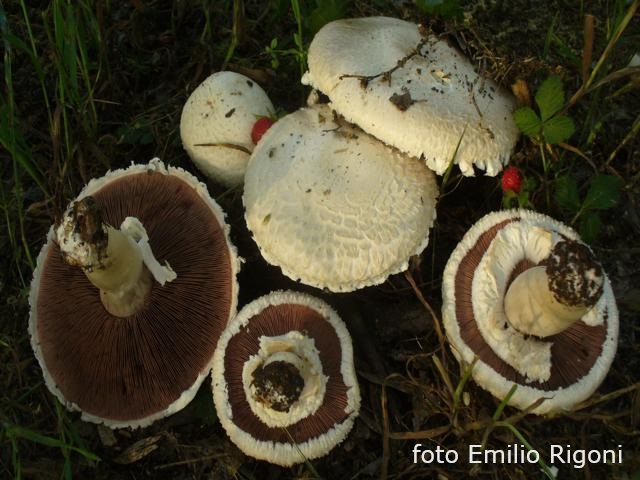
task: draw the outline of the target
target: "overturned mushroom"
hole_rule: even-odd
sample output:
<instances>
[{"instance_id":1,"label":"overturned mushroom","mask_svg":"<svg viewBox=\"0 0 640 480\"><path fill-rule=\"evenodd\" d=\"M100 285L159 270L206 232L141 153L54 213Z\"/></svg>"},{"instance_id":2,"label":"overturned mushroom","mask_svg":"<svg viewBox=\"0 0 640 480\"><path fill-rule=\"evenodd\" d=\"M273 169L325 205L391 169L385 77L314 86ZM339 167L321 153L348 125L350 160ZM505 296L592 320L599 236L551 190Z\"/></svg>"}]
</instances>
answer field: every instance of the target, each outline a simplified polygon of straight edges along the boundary
<instances>
[{"instance_id":1,"label":"overturned mushroom","mask_svg":"<svg viewBox=\"0 0 640 480\"><path fill-rule=\"evenodd\" d=\"M508 403L525 410L540 399L545 399L533 409L533 413L542 414L559 410L568 410L591 395L606 376L616 351L618 332L618 312L609 281L590 250L570 228L544 215L524 210L513 210L488 214L477 222L467 233L451 255L443 276L443 320L454 354L466 365L477 359L472 371L475 381L499 398L505 398L514 383L518 387Z\"/></svg>"},{"instance_id":2,"label":"overturned mushroom","mask_svg":"<svg viewBox=\"0 0 640 480\"><path fill-rule=\"evenodd\" d=\"M247 168L243 200L247 224L265 259L270 263L281 267L284 274L306 284L335 291L349 291L383 282L390 275L406 269L410 256L418 254L427 246L430 229L434 221L437 190L433 173L421 162L403 155L361 131L337 119L328 107L319 105L296 111L275 123L256 147Z\"/></svg>"},{"instance_id":3,"label":"overturned mushroom","mask_svg":"<svg viewBox=\"0 0 640 480\"><path fill-rule=\"evenodd\" d=\"M470 62L444 41L421 31L419 26L402 20L384 17L337 20L327 24L317 33L310 45L308 59L309 69L301 81L321 91L330 98L330 107L375 137L409 155L424 158L428 166L438 174L444 174L452 161L458 165L464 175L474 175L474 166L486 171L487 175L496 175L507 162L518 136L518 130L512 118L515 102L511 94L500 88L492 81L477 74Z\"/></svg>"},{"instance_id":4,"label":"overturned mushroom","mask_svg":"<svg viewBox=\"0 0 640 480\"><path fill-rule=\"evenodd\" d=\"M116 428L145 426L184 407L193 397L210 368L216 342L236 308L238 259L229 239L223 212L208 194L205 186L183 170L165 166L156 159L148 165L136 165L112 172L88 184L73 203L59 226L50 230L46 243L39 255L29 297L31 308L29 323L32 347L43 371L47 387L68 408L82 411L82 418Z\"/></svg>"},{"instance_id":5,"label":"overturned mushroom","mask_svg":"<svg viewBox=\"0 0 640 480\"><path fill-rule=\"evenodd\" d=\"M183 145L188 154L196 165L206 176L227 186L234 186L242 184L247 163L254 146L252 139L252 129L258 119L273 114L274 108L266 93L256 82L238 73L227 71L221 71L210 76L192 92L184 106L180 122L180 132Z\"/></svg>"},{"instance_id":6,"label":"overturned mushroom","mask_svg":"<svg viewBox=\"0 0 640 480\"><path fill-rule=\"evenodd\" d=\"M214 402L221 422L232 441L247 455L284 466L288 466L325 455L345 438L351 429L359 411L360 395L354 368L351 341L347 329L334 310L322 301L306 294L291 292L273 292L246 305L223 333L216 350L212 375Z\"/></svg>"}]
</instances>

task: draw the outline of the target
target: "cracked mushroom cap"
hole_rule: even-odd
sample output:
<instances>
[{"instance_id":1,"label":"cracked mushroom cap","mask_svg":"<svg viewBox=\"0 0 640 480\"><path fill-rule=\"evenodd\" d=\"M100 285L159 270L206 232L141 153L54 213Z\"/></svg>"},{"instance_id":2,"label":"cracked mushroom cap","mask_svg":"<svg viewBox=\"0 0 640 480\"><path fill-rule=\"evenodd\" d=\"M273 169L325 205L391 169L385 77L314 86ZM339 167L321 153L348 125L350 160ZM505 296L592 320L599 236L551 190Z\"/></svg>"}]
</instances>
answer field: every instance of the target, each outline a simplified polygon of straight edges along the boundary
<instances>
[{"instance_id":1,"label":"cracked mushroom cap","mask_svg":"<svg viewBox=\"0 0 640 480\"><path fill-rule=\"evenodd\" d=\"M360 395L354 367L351 339L345 325L334 310L323 301L303 293L278 291L262 297L245 306L222 334L215 353L212 377L214 401L219 418L230 439L247 455L279 465L289 466L323 456L346 438L359 412Z\"/></svg>"},{"instance_id":2,"label":"cracked mushroom cap","mask_svg":"<svg viewBox=\"0 0 640 480\"><path fill-rule=\"evenodd\" d=\"M107 224L118 225L128 216L135 216L143 222L156 257L170 264L178 277L163 286L156 284L152 287L146 308L126 318L115 317L105 310L98 291L80 268L64 262L52 227L38 258L29 296L30 307L29 330L33 349L44 374L47 387L68 409L81 411L83 420L104 424L113 428L146 426L181 409L189 403L210 369L215 346L222 331L236 311L238 288L236 277L239 266L235 248L230 242L223 212L207 192L206 186L184 170L165 166L157 158L148 165L137 165L107 173L104 177L93 180L82 190L77 200L90 196L102 207Z\"/></svg>"},{"instance_id":3,"label":"cracked mushroom cap","mask_svg":"<svg viewBox=\"0 0 640 480\"><path fill-rule=\"evenodd\" d=\"M542 398L546 399L531 412L538 414L570 409L590 396L605 378L615 355L618 335L618 311L609 280L598 265L585 271L574 265L557 261L561 258L572 260L590 251L573 230L548 216L525 210L511 210L487 214L467 232L450 257L443 275L443 320L453 353L464 364L469 365L477 358L472 374L477 383L498 398L505 398L514 384L518 387L508 403L523 410ZM561 331L551 329L546 336L524 333L520 324L506 314L510 311L505 298L520 278L531 278L540 268L544 268L549 277L549 288L552 296L584 309L574 322ZM535 305L536 293L530 284L522 302L517 312ZM548 295L544 307L551 306L556 301ZM565 275L561 287L556 281L558 275Z\"/></svg>"},{"instance_id":4,"label":"cracked mushroom cap","mask_svg":"<svg viewBox=\"0 0 640 480\"><path fill-rule=\"evenodd\" d=\"M518 130L511 115L516 103L511 94L475 72L472 64L455 49L433 36L423 36L418 25L398 19L383 17L336 20L326 25L317 33L310 45L308 57L309 69L301 81L319 90L331 98L330 106L348 120L384 142L410 155L425 159L428 166L438 174L444 174L453 157L464 175L473 176L475 166L492 176L496 175L507 162L518 136Z\"/></svg>"},{"instance_id":5,"label":"cracked mushroom cap","mask_svg":"<svg viewBox=\"0 0 640 480\"><path fill-rule=\"evenodd\" d=\"M324 105L299 110L281 119L272 126L257 146L247 167L243 200L247 224L265 260L280 267L285 275L306 284L335 291L349 291L384 282L388 276L406 269L410 257L419 253L426 247L430 228L434 222L437 191L434 175L423 163L399 153L359 130L349 127L345 122L335 123L333 112Z\"/></svg>"},{"instance_id":6,"label":"cracked mushroom cap","mask_svg":"<svg viewBox=\"0 0 640 480\"><path fill-rule=\"evenodd\" d=\"M252 127L258 118L271 115L274 111L273 105L264 90L254 81L238 73L227 71L221 71L211 75L193 91L184 106L181 117L180 132L183 145L189 156L200 170L209 178L230 187L242 184L247 163L254 146L251 137Z\"/></svg>"}]
</instances>

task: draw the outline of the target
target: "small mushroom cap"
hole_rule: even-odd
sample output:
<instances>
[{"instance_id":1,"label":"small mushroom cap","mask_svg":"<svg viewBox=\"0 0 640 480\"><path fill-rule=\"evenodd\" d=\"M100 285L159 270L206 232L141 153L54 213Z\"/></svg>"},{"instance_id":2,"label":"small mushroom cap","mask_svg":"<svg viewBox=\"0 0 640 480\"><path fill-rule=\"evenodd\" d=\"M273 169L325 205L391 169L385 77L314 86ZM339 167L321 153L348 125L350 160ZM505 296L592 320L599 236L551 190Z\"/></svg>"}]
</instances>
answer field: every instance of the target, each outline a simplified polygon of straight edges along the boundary
<instances>
[{"instance_id":1,"label":"small mushroom cap","mask_svg":"<svg viewBox=\"0 0 640 480\"><path fill-rule=\"evenodd\" d=\"M512 118L515 102L513 96L490 80L478 75L470 62L455 49L433 36L424 39L417 25L402 20L384 17L337 20L326 25L317 33L310 45L308 59L309 70L301 81L325 93L330 99L332 108L370 134L410 155L424 158L428 166L438 174L444 174L453 158L465 176L474 176L474 166L486 171L487 175L495 176L507 162L518 136L518 130ZM366 81L367 76L377 76Z\"/></svg>"},{"instance_id":2,"label":"small mushroom cap","mask_svg":"<svg viewBox=\"0 0 640 480\"><path fill-rule=\"evenodd\" d=\"M437 189L433 173L421 162L405 156L367 135L344 124L340 126L333 121L333 113L325 105L297 110L275 123L257 146L248 165L243 199L247 224L265 259L270 263L281 267L284 274L306 284L335 291L349 291L383 282L390 275L406 269L410 257L421 252L427 246L429 230L434 221Z\"/></svg>"},{"instance_id":3,"label":"small mushroom cap","mask_svg":"<svg viewBox=\"0 0 640 480\"><path fill-rule=\"evenodd\" d=\"M247 163L254 146L251 137L251 131L254 124L259 117L271 115L274 111L273 105L264 90L254 81L238 73L227 71L221 71L211 75L193 91L184 106L181 117L180 132L183 145L189 156L200 170L208 177L227 186L234 186L242 184Z\"/></svg>"},{"instance_id":4,"label":"small mushroom cap","mask_svg":"<svg viewBox=\"0 0 640 480\"><path fill-rule=\"evenodd\" d=\"M360 394L354 367L351 340L348 331L336 312L323 301L302 293L278 291L262 297L245 306L222 334L215 353L212 379L214 402L222 425L233 442L247 455L283 466L288 466L323 456L346 438L359 412ZM287 352L295 350L315 363L314 356L318 359L320 373L325 379L321 388L313 389L317 397L306 402L311 405L289 415L285 413L276 421L267 416L270 426L254 410L247 395L246 366L259 358L269 343L275 351L283 348Z\"/></svg>"},{"instance_id":5,"label":"small mushroom cap","mask_svg":"<svg viewBox=\"0 0 640 480\"><path fill-rule=\"evenodd\" d=\"M520 409L525 409L541 398L546 399L531 412L538 414L571 409L593 393L605 377L615 356L618 334L618 311L609 280L604 274L603 293L593 308L564 331L544 338L524 335L510 325L504 312L504 296L509 286L518 275L530 268L545 264L551 252L552 238L581 242L577 234L570 228L548 216L525 210L510 210L491 213L482 218L467 232L450 257L443 275L443 321L453 353L464 364L470 365L477 358L473 371L473 377L477 383L498 398L505 398L514 383L518 387L508 403Z\"/></svg>"},{"instance_id":6,"label":"small mushroom cap","mask_svg":"<svg viewBox=\"0 0 640 480\"><path fill-rule=\"evenodd\" d=\"M216 342L231 317L236 313L238 286L236 279L239 263L235 248L229 240L229 229L224 220L224 213L207 192L206 186L184 170L163 165L157 158L146 165L137 165L107 173L104 177L93 180L83 189L77 199L92 196L103 208L105 223L118 226L127 216L137 216L145 226L156 258L168 262L178 275L175 280L162 286L153 284L148 307L130 317L120 318L110 315L101 303L99 291L90 282L80 268L68 265L62 259L52 226L38 258L29 296L30 307L29 330L33 350L42 369L47 387L68 409L81 411L83 420L104 424L112 428L143 427L180 410L190 402L210 370Z\"/></svg>"}]
</instances>

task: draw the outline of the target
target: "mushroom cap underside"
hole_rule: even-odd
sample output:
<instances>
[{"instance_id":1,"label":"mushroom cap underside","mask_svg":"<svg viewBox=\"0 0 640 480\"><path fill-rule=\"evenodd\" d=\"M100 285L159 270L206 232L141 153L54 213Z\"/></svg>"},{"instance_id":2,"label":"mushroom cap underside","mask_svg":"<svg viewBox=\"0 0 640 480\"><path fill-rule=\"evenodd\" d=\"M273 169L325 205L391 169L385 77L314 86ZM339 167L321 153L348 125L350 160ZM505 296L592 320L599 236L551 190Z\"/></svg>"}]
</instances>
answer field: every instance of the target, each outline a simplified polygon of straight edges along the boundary
<instances>
[{"instance_id":1,"label":"mushroom cap underside","mask_svg":"<svg viewBox=\"0 0 640 480\"><path fill-rule=\"evenodd\" d=\"M62 259L52 229L40 253L30 292L31 311L29 324L32 346L44 373L47 386L67 408L83 411L83 419L117 428L145 426L184 407L193 397L209 370L217 339L236 309L238 288L236 278L239 266L235 250L229 240L223 212L209 196L205 186L183 170L164 166L157 160L148 165L137 165L110 173L86 186L77 199L91 195L104 208L105 222L117 226L128 216L135 216L145 225L154 254L163 262L167 261L177 274L177 279L162 286L155 284L152 288L147 307L133 316L120 319L107 313L101 302L99 293L80 268L67 265Z\"/></svg>"},{"instance_id":2,"label":"mushroom cap underside","mask_svg":"<svg viewBox=\"0 0 640 480\"><path fill-rule=\"evenodd\" d=\"M354 367L351 339L345 325L334 310L324 302L306 294L279 290L245 305L222 335L215 354L212 375L214 402L221 422L232 441L248 455L284 466L289 466L322 456L344 440L351 429L359 411L360 395ZM267 341L282 342L285 337L293 334L312 344L321 362L321 373L326 379L326 385L315 409L292 419L285 416L283 426L268 426L253 410L247 397L243 372L247 363L253 361Z\"/></svg>"},{"instance_id":3,"label":"mushroom cap underside","mask_svg":"<svg viewBox=\"0 0 640 480\"><path fill-rule=\"evenodd\" d=\"M568 410L591 395L606 376L615 355L618 335L618 312L609 280L605 276L603 295L593 308L578 321L560 333L542 338L522 334L509 325L503 306L504 293L519 274L544 262L549 250L545 239L536 232L545 232L574 241L580 241L576 233L568 227L545 215L525 210L510 210L491 213L482 218L467 232L450 257L443 276L443 320L453 352L463 364L470 365L475 361L472 374L476 382L498 398L505 398L514 384L518 387L508 403L522 409L529 407L540 398L545 398L532 412L538 414L561 410Z\"/></svg>"}]
</instances>

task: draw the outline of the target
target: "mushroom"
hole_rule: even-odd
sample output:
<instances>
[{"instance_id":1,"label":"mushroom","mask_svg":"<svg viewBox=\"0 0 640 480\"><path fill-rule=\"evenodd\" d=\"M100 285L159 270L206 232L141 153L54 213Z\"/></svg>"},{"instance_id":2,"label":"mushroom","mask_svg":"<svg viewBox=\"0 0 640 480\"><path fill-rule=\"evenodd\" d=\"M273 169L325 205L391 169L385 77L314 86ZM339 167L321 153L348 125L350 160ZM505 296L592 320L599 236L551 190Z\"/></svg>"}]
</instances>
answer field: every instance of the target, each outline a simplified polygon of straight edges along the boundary
<instances>
[{"instance_id":1,"label":"mushroom","mask_svg":"<svg viewBox=\"0 0 640 480\"><path fill-rule=\"evenodd\" d=\"M521 409L527 409L540 399L545 399L531 411L538 414L570 409L591 395L606 376L615 354L618 334L618 312L609 280L589 249L572 229L545 215L525 210L511 210L487 214L467 232L450 257L443 274L443 320L453 353L464 364L474 364L472 374L477 383L499 398L505 398L514 384L518 387L508 403Z\"/></svg>"},{"instance_id":2,"label":"mushroom","mask_svg":"<svg viewBox=\"0 0 640 480\"><path fill-rule=\"evenodd\" d=\"M49 230L46 243L39 254L29 297L31 307L29 329L33 349L44 374L47 387L68 409L81 411L83 419L116 428L146 426L181 409L191 400L210 369L217 338L236 311L238 288L236 279L239 263L235 249L230 242L222 210L208 194L206 186L184 170L164 166L157 158L148 165L133 165L91 181L72 204L60 225Z\"/></svg>"},{"instance_id":3,"label":"mushroom","mask_svg":"<svg viewBox=\"0 0 640 480\"><path fill-rule=\"evenodd\" d=\"M247 163L254 146L251 136L252 129L257 119L273 114L274 108L266 93L256 82L238 73L227 71L221 71L211 75L192 92L184 106L180 122L180 133L183 145L189 156L200 170L209 178L230 187L242 184Z\"/></svg>"},{"instance_id":4,"label":"mushroom","mask_svg":"<svg viewBox=\"0 0 640 480\"><path fill-rule=\"evenodd\" d=\"M247 167L243 200L247 224L264 257L269 263L279 266L288 277L319 288L345 292L381 283L390 275L406 269L409 257L420 253L428 243L429 230L434 221L437 190L433 173L421 162L403 155L337 118L325 104L299 110L281 119L272 126L257 146Z\"/></svg>"},{"instance_id":5,"label":"mushroom","mask_svg":"<svg viewBox=\"0 0 640 480\"><path fill-rule=\"evenodd\" d=\"M447 43L423 31L418 25L398 19L382 17L337 20L327 24L316 34L309 47L308 60L309 69L302 81L330 97L330 106L348 121L356 124L366 132L407 154L425 159L428 166L438 174L443 174L453 160L467 177L474 175L474 165L493 177L507 162L518 136L518 130L511 115L516 105L513 96L490 80L476 73L471 63Z\"/></svg>"},{"instance_id":6,"label":"mushroom","mask_svg":"<svg viewBox=\"0 0 640 480\"><path fill-rule=\"evenodd\" d=\"M288 466L325 455L345 438L351 429L359 411L360 395L354 367L351 341L348 331L336 312L323 301L305 294L288 291L278 291L262 297L246 305L224 331L215 352L212 376L214 402L222 425L233 442L247 455L279 465Z\"/></svg>"}]
</instances>

